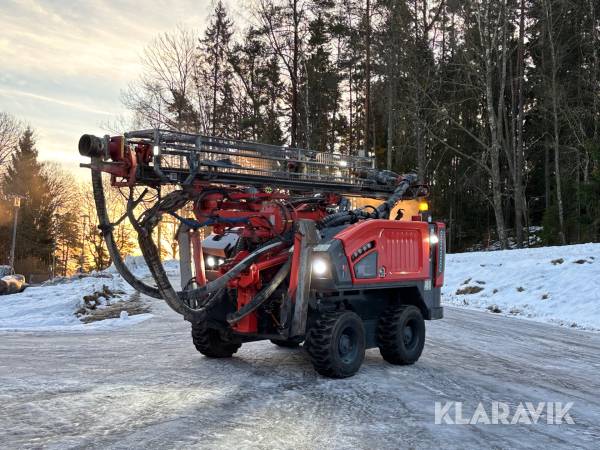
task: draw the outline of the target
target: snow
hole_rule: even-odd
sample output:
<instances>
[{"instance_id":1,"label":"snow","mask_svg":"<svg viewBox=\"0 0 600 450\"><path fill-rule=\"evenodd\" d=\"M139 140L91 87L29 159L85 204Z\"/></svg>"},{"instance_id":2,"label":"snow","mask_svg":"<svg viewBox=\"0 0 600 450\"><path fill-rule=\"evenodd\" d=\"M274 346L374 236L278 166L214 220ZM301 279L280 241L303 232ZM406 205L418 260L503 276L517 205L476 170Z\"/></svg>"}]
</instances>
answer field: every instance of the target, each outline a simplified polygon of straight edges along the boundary
<instances>
[{"instance_id":1,"label":"snow","mask_svg":"<svg viewBox=\"0 0 600 450\"><path fill-rule=\"evenodd\" d=\"M480 309L492 309L502 314L565 326L600 331L600 244L581 244L577 245L485 252L476 252L447 255L445 279L445 285L442 290L443 304ZM459 293L466 289L477 293Z\"/></svg>"},{"instance_id":2,"label":"snow","mask_svg":"<svg viewBox=\"0 0 600 450\"><path fill-rule=\"evenodd\" d=\"M600 360L600 334L559 327L463 308L447 307L444 320L427 322L427 342L421 359L412 366L393 366L383 361L377 348L368 350L363 366L354 378L333 381L316 375L304 350L279 348L268 341L245 343L232 359L209 359L196 352L189 335L191 327L161 300L148 299L156 317L135 327L115 326L106 320L92 325L109 329L110 333L88 333L89 328L73 322L72 310L82 296L105 285L131 292L122 279L109 271L113 278L74 278L63 284L29 289L23 294L0 298L0 327L4 327L8 312L15 315L9 323L19 323L16 310L4 307L6 301L31 303L20 311L28 314L37 301L67 333L3 333L0 339L0 441L5 448L235 448L595 448L600 437ZM507 312L512 301L524 311L519 316L545 321L554 316L568 325L569 313L597 324L599 313L597 299L600 244L578 246L449 255L444 302L483 308L492 303ZM435 402L463 402L466 417L471 415L479 403L508 402L514 407L521 402L574 402L572 413L575 425L547 425L544 420L535 425L435 425ZM476 295L455 295L456 290L478 285L484 289ZM128 325L139 315L114 320ZM131 269L144 276L143 263ZM36 325L48 330L38 316ZM523 302L545 307L524 307ZM549 294L542 303L538 295ZM64 318L57 312L64 307Z\"/></svg>"},{"instance_id":3,"label":"snow","mask_svg":"<svg viewBox=\"0 0 600 450\"><path fill-rule=\"evenodd\" d=\"M458 308L447 307L444 320L427 322L427 342L421 359L413 366L394 366L384 361L376 348L368 350L361 370L351 379L329 380L316 374L304 350L279 348L268 341L245 343L232 359L205 358L197 352L192 343L189 324L159 300L151 300L156 317L137 326L120 328L107 333L4 333L0 338L0 448L119 448L301 449L490 448L597 448L600 437L600 334ZM470 417L481 401L488 412L492 401L509 402L512 411L520 402L575 402L571 410L575 425L547 425L543 419L536 425L435 425L435 402L464 402L464 417Z\"/></svg>"},{"instance_id":4,"label":"snow","mask_svg":"<svg viewBox=\"0 0 600 450\"><path fill-rule=\"evenodd\" d=\"M0 296L0 331L87 331L110 330L139 323L151 317L153 314L141 314L129 316L127 312L122 312L119 318L105 320L84 324L73 314L82 306L83 296L102 290L104 284L112 291L124 291L123 299L127 299L134 291L117 272L113 265L104 272L96 272L84 277L77 275L73 277L57 280L55 284L50 282L40 286L30 287L20 294ZM131 257L126 259L126 263L132 272L140 278L148 277L149 273L142 257ZM170 261L166 263L167 270L173 270L176 266L176 262Z\"/></svg>"},{"instance_id":5,"label":"snow","mask_svg":"<svg viewBox=\"0 0 600 450\"><path fill-rule=\"evenodd\" d=\"M600 331L600 244L583 244L579 245L487 252L473 252L447 255L445 281L442 291L443 304L484 310L491 309L503 315L507 315L565 326ZM101 290L104 284L113 291L125 291L124 299L134 291L120 276L112 266L104 272L67 279L62 283L28 288L24 293L0 296L0 331L53 331L108 330L136 324L149 318L152 314L142 314L130 316L126 312L118 318L84 324L73 314L81 305L83 296ZM149 272L141 256L126 258L127 267L139 278L149 278ZM178 267L178 261L166 261L165 266L169 275L175 277ZM456 293L464 290L475 293Z\"/></svg>"}]
</instances>

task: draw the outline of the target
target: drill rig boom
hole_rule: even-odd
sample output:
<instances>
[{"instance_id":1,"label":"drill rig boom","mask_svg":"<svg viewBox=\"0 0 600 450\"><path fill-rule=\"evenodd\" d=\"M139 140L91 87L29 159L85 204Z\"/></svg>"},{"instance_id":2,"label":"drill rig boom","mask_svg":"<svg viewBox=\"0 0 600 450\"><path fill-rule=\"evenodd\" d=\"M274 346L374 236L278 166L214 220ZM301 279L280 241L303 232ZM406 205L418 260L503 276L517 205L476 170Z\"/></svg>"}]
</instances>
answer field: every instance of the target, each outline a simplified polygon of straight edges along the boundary
<instances>
[{"instance_id":1,"label":"drill rig boom","mask_svg":"<svg viewBox=\"0 0 600 450\"><path fill-rule=\"evenodd\" d=\"M90 135L83 135L79 143L79 150L82 155L97 158L96 167L113 175L113 182L122 185L189 185L196 181L233 186L250 186L258 188L270 186L302 192L327 192L350 196L367 196L371 198L386 198L395 191L398 176L392 172L374 170L374 160L370 158L272 145L164 130L141 130L127 133L123 136L98 138Z\"/></svg>"}]
</instances>

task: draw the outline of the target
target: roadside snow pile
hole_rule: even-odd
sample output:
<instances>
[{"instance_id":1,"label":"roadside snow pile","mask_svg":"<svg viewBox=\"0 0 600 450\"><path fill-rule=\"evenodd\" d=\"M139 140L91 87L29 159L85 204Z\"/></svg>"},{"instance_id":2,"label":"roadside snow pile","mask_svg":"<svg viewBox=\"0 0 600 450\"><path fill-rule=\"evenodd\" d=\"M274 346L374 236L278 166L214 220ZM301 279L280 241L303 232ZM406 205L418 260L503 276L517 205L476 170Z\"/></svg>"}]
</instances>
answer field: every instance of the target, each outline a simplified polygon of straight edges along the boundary
<instances>
[{"instance_id":1,"label":"roadside snow pile","mask_svg":"<svg viewBox=\"0 0 600 450\"><path fill-rule=\"evenodd\" d=\"M153 316L147 313L134 315L122 314L118 317L88 323L84 324L75 314L87 306L83 297L107 290L114 292L122 292L122 298L126 302L135 292L118 274L113 266L103 272L83 276L79 275L69 278L56 279L41 286L31 287L19 294L7 295L0 297L0 331L63 331L98 330L133 325ZM126 263L137 277L144 278L150 274L141 257L127 258ZM169 273L178 267L176 263L169 261L166 266ZM100 304L100 309L108 305Z\"/></svg>"},{"instance_id":2,"label":"roadside snow pile","mask_svg":"<svg viewBox=\"0 0 600 450\"><path fill-rule=\"evenodd\" d=\"M568 246L485 252L453 254L447 255L445 281L442 292L444 304L476 308L566 326L600 330L600 244L582 244Z\"/></svg>"},{"instance_id":3,"label":"roadside snow pile","mask_svg":"<svg viewBox=\"0 0 600 450\"><path fill-rule=\"evenodd\" d=\"M143 256L127 256L124 261L126 265L132 273L134 275L138 278L150 277L150 273ZM176 273L179 269L179 261L175 260L163 261L163 265L166 271L169 275L176 275ZM113 263L106 271L108 273L116 275L114 276L119 276L118 272Z\"/></svg>"}]
</instances>

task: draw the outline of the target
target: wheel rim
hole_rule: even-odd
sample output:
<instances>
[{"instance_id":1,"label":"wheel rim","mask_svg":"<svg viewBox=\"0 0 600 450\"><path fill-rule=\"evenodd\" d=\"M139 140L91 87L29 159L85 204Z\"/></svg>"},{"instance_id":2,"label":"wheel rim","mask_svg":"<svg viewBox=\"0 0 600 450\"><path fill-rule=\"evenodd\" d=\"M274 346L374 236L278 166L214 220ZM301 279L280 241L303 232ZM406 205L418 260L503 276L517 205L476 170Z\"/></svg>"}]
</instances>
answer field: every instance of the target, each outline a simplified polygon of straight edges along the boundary
<instances>
[{"instance_id":1,"label":"wheel rim","mask_svg":"<svg viewBox=\"0 0 600 450\"><path fill-rule=\"evenodd\" d=\"M416 320L412 320L407 321L403 329L402 336L404 345L407 350L413 350L417 345L419 340L418 325Z\"/></svg>"},{"instance_id":2,"label":"wheel rim","mask_svg":"<svg viewBox=\"0 0 600 450\"><path fill-rule=\"evenodd\" d=\"M358 353L358 338L357 334L353 328L347 327L342 332L338 341L338 354L341 361L345 364L349 364L353 362L356 358Z\"/></svg>"}]
</instances>

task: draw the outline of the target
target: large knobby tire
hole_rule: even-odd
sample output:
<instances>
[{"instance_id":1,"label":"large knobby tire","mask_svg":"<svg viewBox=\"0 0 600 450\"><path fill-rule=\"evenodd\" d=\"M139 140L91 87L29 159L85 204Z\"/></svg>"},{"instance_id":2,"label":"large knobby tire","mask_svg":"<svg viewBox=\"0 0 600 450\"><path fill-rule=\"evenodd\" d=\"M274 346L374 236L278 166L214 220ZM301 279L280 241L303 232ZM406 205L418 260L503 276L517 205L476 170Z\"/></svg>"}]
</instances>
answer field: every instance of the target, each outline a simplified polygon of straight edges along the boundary
<instances>
[{"instance_id":1,"label":"large knobby tire","mask_svg":"<svg viewBox=\"0 0 600 450\"><path fill-rule=\"evenodd\" d=\"M203 323L199 323L197 324L192 324L192 340L197 350L205 356L213 358L227 358L232 356L241 347L241 343L237 342L229 341L224 340L219 331L215 329L209 328Z\"/></svg>"},{"instance_id":2,"label":"large knobby tire","mask_svg":"<svg viewBox=\"0 0 600 450\"><path fill-rule=\"evenodd\" d=\"M407 365L415 363L421 355L425 341L425 325L423 317L420 310L416 306L410 305L392 305L386 309L379 319L377 334L380 352L383 358L389 363L397 365Z\"/></svg>"},{"instance_id":3,"label":"large knobby tire","mask_svg":"<svg viewBox=\"0 0 600 450\"><path fill-rule=\"evenodd\" d=\"M280 340L272 339L269 341L275 345L280 347L287 348L298 348L302 342L303 341L293 340Z\"/></svg>"},{"instance_id":4,"label":"large knobby tire","mask_svg":"<svg viewBox=\"0 0 600 450\"><path fill-rule=\"evenodd\" d=\"M345 378L354 375L359 369L364 359L366 346L364 325L360 317L352 311L345 311L341 312L326 313L319 317L313 327L309 330L305 344L312 363L316 371L323 376L334 378Z\"/></svg>"}]
</instances>

